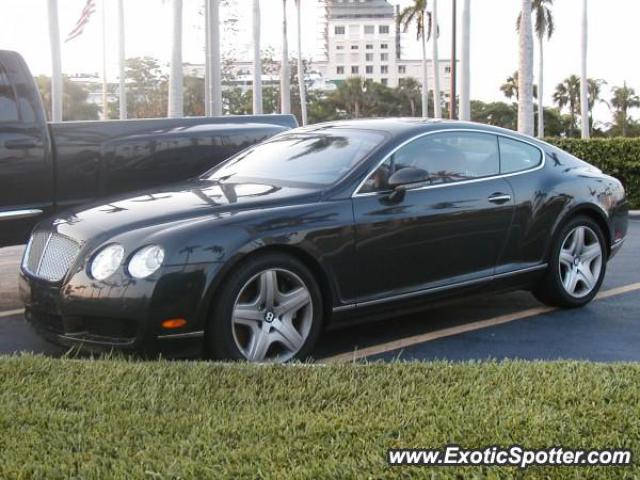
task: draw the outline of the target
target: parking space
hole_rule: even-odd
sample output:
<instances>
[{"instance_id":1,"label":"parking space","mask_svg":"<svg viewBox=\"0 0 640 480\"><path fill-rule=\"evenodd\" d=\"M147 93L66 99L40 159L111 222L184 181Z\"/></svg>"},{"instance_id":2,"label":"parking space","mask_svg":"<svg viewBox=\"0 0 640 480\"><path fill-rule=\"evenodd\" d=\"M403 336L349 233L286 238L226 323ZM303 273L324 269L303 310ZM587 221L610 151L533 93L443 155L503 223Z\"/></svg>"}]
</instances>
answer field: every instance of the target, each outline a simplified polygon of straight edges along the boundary
<instances>
[{"instance_id":1,"label":"parking space","mask_svg":"<svg viewBox=\"0 0 640 480\"><path fill-rule=\"evenodd\" d=\"M639 361L640 354L640 219L630 221L629 237L620 254L610 262L606 279L598 299L586 307L578 310L555 310L543 306L528 293L520 292L470 299L454 304L434 308L418 314L389 319L325 334L314 354L319 361L348 361L353 359L384 360L398 359L413 360L445 359L455 361L493 358L548 359L575 359L599 361ZM15 280L22 247L0 248L0 353L30 351L56 355L62 352L39 339L15 310L20 307Z\"/></svg>"}]
</instances>

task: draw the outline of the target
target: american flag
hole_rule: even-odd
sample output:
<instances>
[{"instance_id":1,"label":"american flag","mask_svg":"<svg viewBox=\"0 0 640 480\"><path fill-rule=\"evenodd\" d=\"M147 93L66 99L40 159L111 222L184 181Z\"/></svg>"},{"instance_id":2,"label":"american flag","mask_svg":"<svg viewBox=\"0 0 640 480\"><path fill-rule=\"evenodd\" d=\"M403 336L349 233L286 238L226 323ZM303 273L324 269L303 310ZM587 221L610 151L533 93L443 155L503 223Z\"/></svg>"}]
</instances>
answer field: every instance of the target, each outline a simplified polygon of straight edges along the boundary
<instances>
[{"instance_id":1,"label":"american flag","mask_svg":"<svg viewBox=\"0 0 640 480\"><path fill-rule=\"evenodd\" d=\"M85 26L88 23L91 16L96 10L96 0L87 0L80 17L71 32L67 36L64 43L68 42L82 34Z\"/></svg>"}]
</instances>

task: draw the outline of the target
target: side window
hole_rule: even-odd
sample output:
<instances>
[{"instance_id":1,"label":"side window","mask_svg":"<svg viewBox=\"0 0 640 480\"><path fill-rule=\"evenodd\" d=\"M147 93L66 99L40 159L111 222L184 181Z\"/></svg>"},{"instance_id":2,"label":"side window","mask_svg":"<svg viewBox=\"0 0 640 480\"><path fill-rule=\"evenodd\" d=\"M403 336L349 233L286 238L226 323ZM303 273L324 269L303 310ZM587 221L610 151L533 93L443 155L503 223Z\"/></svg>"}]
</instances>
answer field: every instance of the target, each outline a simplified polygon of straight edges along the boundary
<instances>
[{"instance_id":1,"label":"side window","mask_svg":"<svg viewBox=\"0 0 640 480\"><path fill-rule=\"evenodd\" d=\"M6 71L0 63L0 122L15 122L19 121L18 107L14 91Z\"/></svg>"},{"instance_id":2,"label":"side window","mask_svg":"<svg viewBox=\"0 0 640 480\"><path fill-rule=\"evenodd\" d=\"M475 132L444 132L422 137L402 147L387 159L365 182L359 192L363 193L389 191L388 179L394 173L403 168L411 167L423 169L428 173L429 183L435 185L491 176L499 174L499 161L498 140L495 135Z\"/></svg>"},{"instance_id":3,"label":"side window","mask_svg":"<svg viewBox=\"0 0 640 480\"><path fill-rule=\"evenodd\" d=\"M537 148L526 143L504 137L499 138L501 166L501 173L512 173L530 169L540 165L542 158L541 151Z\"/></svg>"}]
</instances>

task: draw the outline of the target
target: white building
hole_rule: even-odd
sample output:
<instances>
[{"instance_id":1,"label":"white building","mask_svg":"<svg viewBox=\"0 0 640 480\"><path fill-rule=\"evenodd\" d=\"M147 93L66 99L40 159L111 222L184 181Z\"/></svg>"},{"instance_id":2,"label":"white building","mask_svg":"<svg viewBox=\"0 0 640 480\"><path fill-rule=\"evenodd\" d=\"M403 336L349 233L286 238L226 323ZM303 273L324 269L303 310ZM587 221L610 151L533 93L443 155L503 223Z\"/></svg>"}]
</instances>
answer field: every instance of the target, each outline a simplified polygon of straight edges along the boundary
<instances>
[{"instance_id":1,"label":"white building","mask_svg":"<svg viewBox=\"0 0 640 480\"><path fill-rule=\"evenodd\" d=\"M327 26L325 37L326 61L313 62L312 69L318 71L326 80L339 82L353 76L358 76L385 84L391 87L396 87L400 79L410 77L422 81L422 61L418 59L402 59L401 33L396 21L397 10L386 0L326 0L327 14ZM443 94L448 94L450 79L450 60L440 60L440 81ZM433 85L433 68L429 60L429 86Z\"/></svg>"}]
</instances>

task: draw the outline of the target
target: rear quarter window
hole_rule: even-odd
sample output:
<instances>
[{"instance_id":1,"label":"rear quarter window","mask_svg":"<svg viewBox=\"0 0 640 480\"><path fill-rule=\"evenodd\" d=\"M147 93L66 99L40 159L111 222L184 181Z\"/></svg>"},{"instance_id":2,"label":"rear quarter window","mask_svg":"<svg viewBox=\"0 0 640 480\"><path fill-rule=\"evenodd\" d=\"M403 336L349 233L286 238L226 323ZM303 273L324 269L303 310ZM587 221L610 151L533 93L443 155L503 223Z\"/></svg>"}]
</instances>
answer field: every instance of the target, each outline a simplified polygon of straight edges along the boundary
<instances>
[{"instance_id":1,"label":"rear quarter window","mask_svg":"<svg viewBox=\"0 0 640 480\"><path fill-rule=\"evenodd\" d=\"M534 146L523 142L504 137L499 137L500 159L500 169L502 174L512 173L531 169L540 165L542 161L542 154L541 150Z\"/></svg>"},{"instance_id":2,"label":"rear quarter window","mask_svg":"<svg viewBox=\"0 0 640 480\"><path fill-rule=\"evenodd\" d=\"M0 122L18 122L20 119L18 111L18 106L14 90L6 70L2 64L0 64Z\"/></svg>"}]
</instances>

